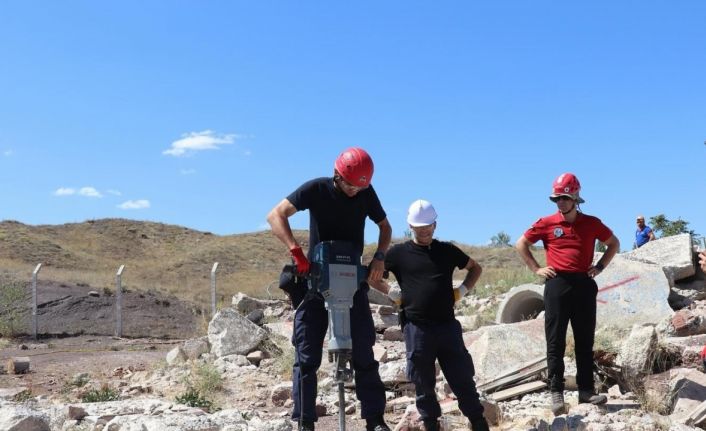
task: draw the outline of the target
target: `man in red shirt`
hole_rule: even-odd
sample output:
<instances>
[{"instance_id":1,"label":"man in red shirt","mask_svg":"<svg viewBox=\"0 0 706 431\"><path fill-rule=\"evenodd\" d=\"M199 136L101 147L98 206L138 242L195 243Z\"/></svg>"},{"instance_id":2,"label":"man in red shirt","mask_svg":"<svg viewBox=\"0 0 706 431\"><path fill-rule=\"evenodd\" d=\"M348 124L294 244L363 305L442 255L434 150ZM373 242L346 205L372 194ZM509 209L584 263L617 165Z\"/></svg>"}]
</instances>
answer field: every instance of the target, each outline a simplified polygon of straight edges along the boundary
<instances>
[{"instance_id":1,"label":"man in red shirt","mask_svg":"<svg viewBox=\"0 0 706 431\"><path fill-rule=\"evenodd\" d=\"M545 278L544 299L548 374L552 401L551 410L556 415L566 413L563 396L564 384L564 364L563 359L566 347L566 332L570 321L574 335L579 403L604 404L607 398L594 392L593 371L593 349L596 320L596 307L597 285L593 278L605 269L620 248L619 241L608 227L597 218L580 212L578 205L584 201L580 196L580 184L576 176L565 172L554 181L550 200L556 203L558 211L535 222L516 243L516 248L522 259L535 274ZM543 242L546 253L547 267L541 267L531 253L530 246L539 240ZM608 247L597 263L593 265L593 255L596 239Z\"/></svg>"}]
</instances>

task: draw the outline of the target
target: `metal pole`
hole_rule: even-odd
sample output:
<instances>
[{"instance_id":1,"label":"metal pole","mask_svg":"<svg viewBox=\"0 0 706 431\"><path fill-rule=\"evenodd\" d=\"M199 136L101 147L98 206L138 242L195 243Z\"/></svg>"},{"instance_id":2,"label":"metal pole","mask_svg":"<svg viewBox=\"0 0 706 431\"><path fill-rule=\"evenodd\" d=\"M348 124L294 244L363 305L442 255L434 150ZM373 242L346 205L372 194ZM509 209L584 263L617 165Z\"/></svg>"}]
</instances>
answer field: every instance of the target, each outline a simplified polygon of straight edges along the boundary
<instances>
[{"instance_id":1,"label":"metal pole","mask_svg":"<svg viewBox=\"0 0 706 431\"><path fill-rule=\"evenodd\" d=\"M32 318L32 331L33 339L37 340L38 332L37 304L37 280L38 274L42 266L42 263L38 263L32 274L32 312L31 310Z\"/></svg>"},{"instance_id":2,"label":"metal pole","mask_svg":"<svg viewBox=\"0 0 706 431\"><path fill-rule=\"evenodd\" d=\"M211 272L211 298L212 318L216 313L216 273L219 263L215 262L213 265Z\"/></svg>"},{"instance_id":3,"label":"metal pole","mask_svg":"<svg viewBox=\"0 0 706 431\"><path fill-rule=\"evenodd\" d=\"M116 337L122 337L122 290L121 281L122 273L124 269L125 265L121 265L118 270L116 274Z\"/></svg>"}]
</instances>

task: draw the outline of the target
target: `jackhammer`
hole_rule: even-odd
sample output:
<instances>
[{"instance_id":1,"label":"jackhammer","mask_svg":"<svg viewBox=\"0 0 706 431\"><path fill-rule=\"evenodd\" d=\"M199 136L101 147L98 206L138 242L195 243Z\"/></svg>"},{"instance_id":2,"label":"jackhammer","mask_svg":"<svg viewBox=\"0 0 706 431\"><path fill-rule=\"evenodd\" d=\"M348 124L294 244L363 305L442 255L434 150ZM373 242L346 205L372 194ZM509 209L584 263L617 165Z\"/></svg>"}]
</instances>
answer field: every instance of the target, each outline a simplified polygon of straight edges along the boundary
<instances>
[{"instance_id":1,"label":"jackhammer","mask_svg":"<svg viewBox=\"0 0 706 431\"><path fill-rule=\"evenodd\" d=\"M368 267L361 265L361 257L352 243L341 241L324 241L315 246L311 261L311 268L308 277L308 284L309 294L320 294L323 298L328 314L328 361L335 364L333 377L338 387L339 415L339 431L345 431L345 399L344 384L353 380L351 326L350 319L350 311L353 305L353 298L360 286L367 278ZM296 267L292 266L288 269L296 272Z\"/></svg>"}]
</instances>

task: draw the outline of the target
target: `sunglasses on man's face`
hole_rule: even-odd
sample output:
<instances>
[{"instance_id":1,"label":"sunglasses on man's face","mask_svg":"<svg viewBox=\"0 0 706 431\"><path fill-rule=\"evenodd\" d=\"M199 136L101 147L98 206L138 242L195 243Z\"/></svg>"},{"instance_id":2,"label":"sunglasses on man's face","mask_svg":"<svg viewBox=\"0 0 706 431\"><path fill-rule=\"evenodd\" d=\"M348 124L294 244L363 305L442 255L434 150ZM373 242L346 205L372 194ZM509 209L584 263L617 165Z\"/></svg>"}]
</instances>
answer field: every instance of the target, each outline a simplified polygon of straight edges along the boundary
<instances>
[{"instance_id":1,"label":"sunglasses on man's face","mask_svg":"<svg viewBox=\"0 0 706 431\"><path fill-rule=\"evenodd\" d=\"M554 202L558 202L561 201L568 200L572 201L573 199L571 197L563 195L555 197L553 197L549 198Z\"/></svg>"},{"instance_id":2,"label":"sunglasses on man's face","mask_svg":"<svg viewBox=\"0 0 706 431\"><path fill-rule=\"evenodd\" d=\"M351 184L345 180L341 176L337 176L336 178L341 186L342 187L350 190L356 192L358 192L367 188L369 186L362 186L364 187L356 186Z\"/></svg>"}]
</instances>

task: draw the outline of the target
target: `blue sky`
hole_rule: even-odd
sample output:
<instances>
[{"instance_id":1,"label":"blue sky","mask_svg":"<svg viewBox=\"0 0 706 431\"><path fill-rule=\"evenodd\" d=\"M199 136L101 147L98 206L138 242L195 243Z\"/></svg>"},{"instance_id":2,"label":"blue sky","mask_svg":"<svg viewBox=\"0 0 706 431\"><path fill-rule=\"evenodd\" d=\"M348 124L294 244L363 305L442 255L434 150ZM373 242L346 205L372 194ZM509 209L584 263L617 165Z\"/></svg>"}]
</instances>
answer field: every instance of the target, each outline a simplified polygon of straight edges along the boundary
<instances>
[{"instance_id":1,"label":"blue sky","mask_svg":"<svg viewBox=\"0 0 706 431\"><path fill-rule=\"evenodd\" d=\"M407 205L419 197L432 201L439 212L438 238L482 245L501 230L515 240L532 222L556 209L547 198L553 178L566 171L574 172L583 183L584 212L600 217L620 238L624 251L632 246L635 215L681 217L697 232L706 235L706 1L622 1L563 2L517 1L399 2L145 1L7 1L0 8L0 218L35 224L56 224L108 217L158 221L223 234L264 230L267 211L305 179L332 174L333 159L347 146L362 146L372 154L377 168L373 180L397 237L403 235ZM307 218L298 214L292 220L294 227L306 228ZM367 239L374 241L378 230L370 224Z\"/></svg>"}]
</instances>

